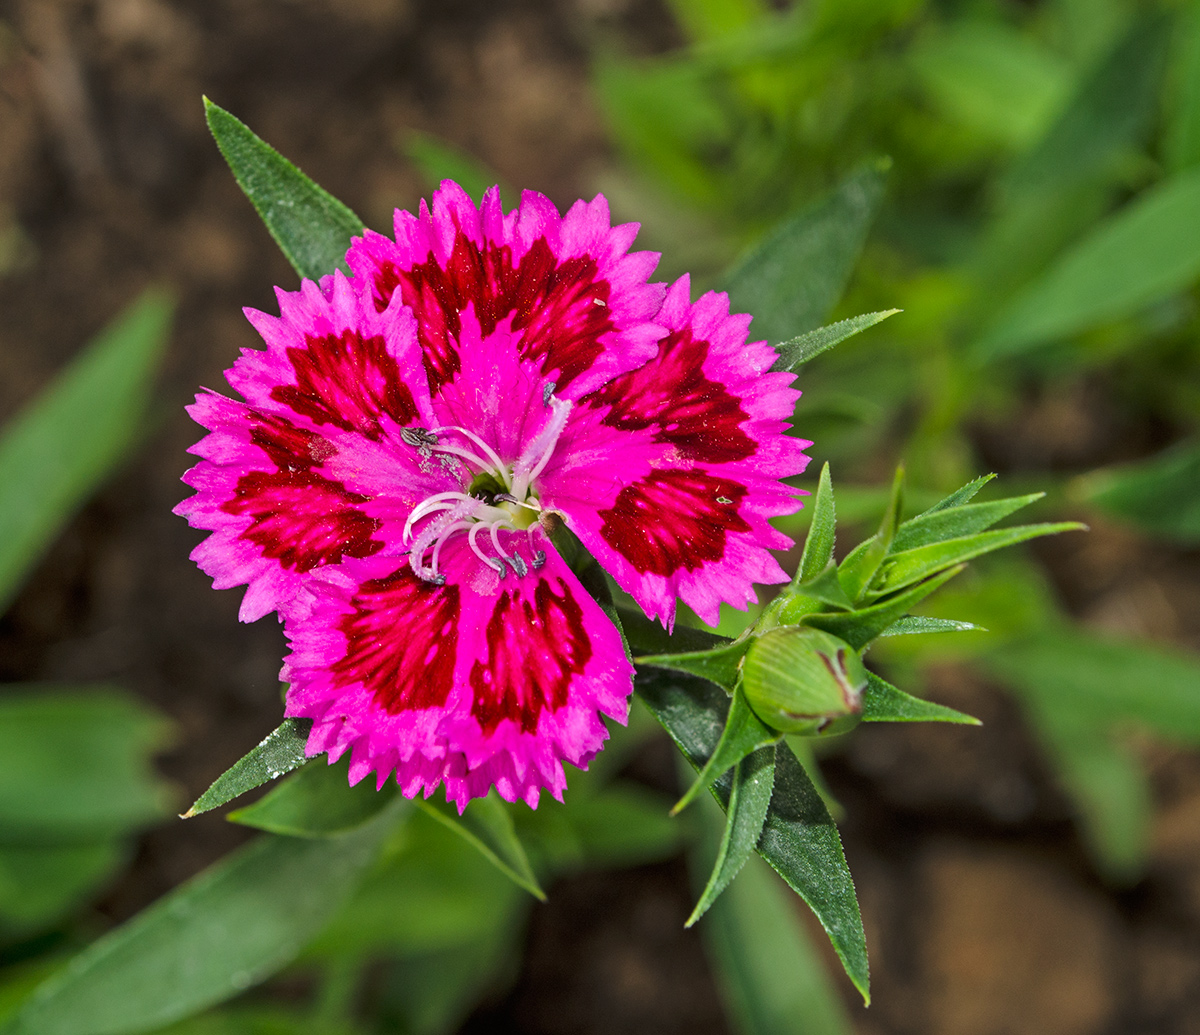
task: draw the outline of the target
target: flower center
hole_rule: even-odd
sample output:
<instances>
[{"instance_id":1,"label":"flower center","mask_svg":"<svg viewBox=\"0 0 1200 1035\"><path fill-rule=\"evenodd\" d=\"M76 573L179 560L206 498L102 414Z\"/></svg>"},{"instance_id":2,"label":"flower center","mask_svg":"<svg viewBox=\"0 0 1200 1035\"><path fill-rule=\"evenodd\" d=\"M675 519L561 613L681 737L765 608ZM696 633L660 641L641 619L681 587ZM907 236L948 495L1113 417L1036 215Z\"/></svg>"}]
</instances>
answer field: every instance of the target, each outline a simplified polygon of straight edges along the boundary
<instances>
[{"instance_id":1,"label":"flower center","mask_svg":"<svg viewBox=\"0 0 1200 1035\"><path fill-rule=\"evenodd\" d=\"M528 531L543 515L536 488L536 479L549 462L573 404L553 397L553 384L542 397L552 414L515 463L508 465L479 435L459 425L444 425L429 429L414 427L402 429L401 438L427 461L435 459L450 471L465 465L474 473L465 491L450 491L433 494L415 506L404 525L404 541L409 544L410 568L420 579L442 585L446 579L437 566L442 547L454 534L465 533L472 551L504 579L510 567L517 578L545 563L545 552L535 550L529 563L517 552L507 554L501 546L500 530Z\"/></svg>"}]
</instances>

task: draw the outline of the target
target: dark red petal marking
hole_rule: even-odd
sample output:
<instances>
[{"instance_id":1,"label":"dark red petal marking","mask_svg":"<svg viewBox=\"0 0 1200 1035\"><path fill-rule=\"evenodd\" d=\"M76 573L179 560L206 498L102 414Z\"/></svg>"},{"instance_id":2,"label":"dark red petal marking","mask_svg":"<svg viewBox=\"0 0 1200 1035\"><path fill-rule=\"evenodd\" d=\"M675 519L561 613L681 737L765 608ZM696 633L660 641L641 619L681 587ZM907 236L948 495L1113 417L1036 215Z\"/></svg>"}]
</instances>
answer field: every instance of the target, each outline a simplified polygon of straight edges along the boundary
<instances>
[{"instance_id":1,"label":"dark red petal marking","mask_svg":"<svg viewBox=\"0 0 1200 1035\"><path fill-rule=\"evenodd\" d=\"M612 406L601 423L624 430L640 430L656 426L655 441L673 444L686 460L707 463L736 462L753 454L755 444L739 425L749 418L737 399L722 385L707 378L701 369L709 351L709 342L695 339L688 327L671 333L660 342L657 356L636 370L619 376L584 400L594 406Z\"/></svg>"},{"instance_id":2,"label":"dark red petal marking","mask_svg":"<svg viewBox=\"0 0 1200 1035\"><path fill-rule=\"evenodd\" d=\"M532 602L508 591L502 594L485 630L489 656L486 663L476 662L469 677L474 694L472 712L485 734L491 734L503 719L512 719L525 733L535 733L542 710L556 710L566 705L571 677L581 674L592 656L592 646L585 632L582 609L561 578L556 580L561 596L552 590L548 581L539 582Z\"/></svg>"},{"instance_id":3,"label":"dark red petal marking","mask_svg":"<svg viewBox=\"0 0 1200 1035\"><path fill-rule=\"evenodd\" d=\"M280 470L300 470L318 466L337 453L336 447L321 435L297 426L284 416L255 411L249 414L251 441L265 451Z\"/></svg>"},{"instance_id":4,"label":"dark red petal marking","mask_svg":"<svg viewBox=\"0 0 1200 1035\"><path fill-rule=\"evenodd\" d=\"M750 527L736 510L748 490L738 483L693 470L658 470L621 490L612 508L598 513L604 522L600 532L603 538L641 573L667 576L681 569L693 570L724 557L727 533L749 531Z\"/></svg>"},{"instance_id":5,"label":"dark red petal marking","mask_svg":"<svg viewBox=\"0 0 1200 1035\"><path fill-rule=\"evenodd\" d=\"M350 328L341 333L307 338L305 348L289 347L287 355L296 375L296 385L281 385L272 390L270 397L319 424L329 423L348 431L356 431L372 439L380 438L379 416L387 413L397 424L406 425L417 419L417 411L411 393L402 378L396 360L388 353L382 336L363 337Z\"/></svg>"},{"instance_id":6,"label":"dark red petal marking","mask_svg":"<svg viewBox=\"0 0 1200 1035\"><path fill-rule=\"evenodd\" d=\"M265 556L277 559L283 567L305 572L324 564L340 562L343 557L366 557L380 550L384 544L371 538L379 523L358 508L368 498L348 491L340 483L329 480L307 469L297 470L253 471L239 478L234 497L222 505L222 511L235 516L251 515L253 521L239 536L258 545Z\"/></svg>"},{"instance_id":7,"label":"dark red petal marking","mask_svg":"<svg viewBox=\"0 0 1200 1035\"><path fill-rule=\"evenodd\" d=\"M397 289L415 315L432 393L456 375L461 365L454 345L461 331L460 313L471 302L484 335L490 335L501 320L511 315L513 330L522 335L521 354L532 361L541 360L543 373L555 372L560 389L590 367L603 350L599 338L614 327L607 305L611 286L599 276L597 263L590 257L576 257L559 264L544 239L539 239L514 268L511 247L488 243L483 249L460 232L444 269L433 255L406 271L387 261L377 267L373 279L376 307L382 312Z\"/></svg>"},{"instance_id":8,"label":"dark red petal marking","mask_svg":"<svg viewBox=\"0 0 1200 1035\"><path fill-rule=\"evenodd\" d=\"M453 685L461 591L454 584L439 586L420 580L405 566L389 577L363 582L350 601L352 610L340 619L339 628L347 640L345 655L330 667L335 681L343 685L361 683L384 711L393 715L403 711L444 706Z\"/></svg>"}]
</instances>

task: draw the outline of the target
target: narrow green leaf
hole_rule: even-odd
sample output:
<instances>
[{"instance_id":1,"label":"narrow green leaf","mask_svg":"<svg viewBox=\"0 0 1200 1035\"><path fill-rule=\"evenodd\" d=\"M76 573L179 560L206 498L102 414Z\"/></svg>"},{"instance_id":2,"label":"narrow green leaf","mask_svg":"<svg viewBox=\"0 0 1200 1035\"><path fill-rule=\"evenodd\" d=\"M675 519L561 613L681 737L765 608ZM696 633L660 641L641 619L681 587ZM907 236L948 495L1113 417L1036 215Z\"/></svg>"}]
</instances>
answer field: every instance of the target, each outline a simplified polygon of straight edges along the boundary
<instances>
[{"instance_id":1,"label":"narrow green leaf","mask_svg":"<svg viewBox=\"0 0 1200 1035\"><path fill-rule=\"evenodd\" d=\"M751 855L763 830L774 786L776 749L773 745L758 750L739 761L734 769L727 809L726 825L712 872L696 906L684 926L691 927L704 915L737 875Z\"/></svg>"},{"instance_id":2,"label":"narrow green leaf","mask_svg":"<svg viewBox=\"0 0 1200 1035\"><path fill-rule=\"evenodd\" d=\"M988 631L975 623L930 617L910 615L900 619L879 633L879 637L886 637L932 633L971 631Z\"/></svg>"},{"instance_id":3,"label":"narrow green leaf","mask_svg":"<svg viewBox=\"0 0 1200 1035\"><path fill-rule=\"evenodd\" d=\"M948 580L962 571L964 566L961 565L938 574L897 596L871 606L844 613L821 613L802 615L803 624L823 630L845 641L856 650L860 650L923 599L935 591Z\"/></svg>"},{"instance_id":4,"label":"narrow green leaf","mask_svg":"<svg viewBox=\"0 0 1200 1035\"><path fill-rule=\"evenodd\" d=\"M7 942L17 936L31 934L83 904L127 862L129 851L120 841L112 840L89 844L61 845L52 847L0 845L0 926Z\"/></svg>"},{"instance_id":5,"label":"narrow green leaf","mask_svg":"<svg viewBox=\"0 0 1200 1035\"><path fill-rule=\"evenodd\" d=\"M306 837L324 837L341 835L360 827L389 805L397 792L395 782L389 782L377 791L374 779L366 779L351 788L348 781L348 760L344 757L340 763L306 765L275 787L257 802L232 812L226 817L231 821L277 834Z\"/></svg>"},{"instance_id":6,"label":"narrow green leaf","mask_svg":"<svg viewBox=\"0 0 1200 1035\"><path fill-rule=\"evenodd\" d=\"M246 792L287 773L308 761L305 751L311 720L289 718L216 780L181 818L190 818L218 807Z\"/></svg>"},{"instance_id":7,"label":"narrow green leaf","mask_svg":"<svg viewBox=\"0 0 1200 1035\"><path fill-rule=\"evenodd\" d=\"M957 565L990 552L1038 537L1074 530L1086 530L1086 526L1076 522L1061 522L1019 526L990 531L900 552L888 558L881 568L881 578L874 589L874 593L889 593L906 587L952 565Z\"/></svg>"},{"instance_id":8,"label":"narrow green leaf","mask_svg":"<svg viewBox=\"0 0 1200 1035\"><path fill-rule=\"evenodd\" d=\"M1191 438L1145 461L1093 472L1078 480L1073 487L1077 494L1111 515L1132 523L1148 532L1185 544L1200 543L1200 438Z\"/></svg>"},{"instance_id":9,"label":"narrow green leaf","mask_svg":"<svg viewBox=\"0 0 1200 1035\"><path fill-rule=\"evenodd\" d=\"M846 179L832 194L785 221L723 279L730 297L732 311L754 313L753 335L776 343L794 338L796 334L817 327L840 297L860 253L883 192L885 166L878 164L863 168Z\"/></svg>"},{"instance_id":10,"label":"narrow green leaf","mask_svg":"<svg viewBox=\"0 0 1200 1035\"><path fill-rule=\"evenodd\" d=\"M339 839L305 839L264 836L220 862L93 943L39 989L1 1031L4 1035L131 1035L154 1030L234 996L280 970L326 922L351 891L396 820L390 811L353 834Z\"/></svg>"},{"instance_id":11,"label":"narrow green leaf","mask_svg":"<svg viewBox=\"0 0 1200 1035\"><path fill-rule=\"evenodd\" d=\"M155 777L150 756L165 743L169 728L163 719L129 695L109 686L82 689L49 684L10 685L0 700L0 800L0 843L30 847L91 844L134 830L169 814L170 797L167 788Z\"/></svg>"},{"instance_id":12,"label":"narrow green leaf","mask_svg":"<svg viewBox=\"0 0 1200 1035\"><path fill-rule=\"evenodd\" d=\"M838 567L838 579L848 598L856 604L860 601L872 582L888 554L894 537L898 528L903 507L904 485L904 468L899 466L894 476L888 505L878 531L873 537L851 551Z\"/></svg>"},{"instance_id":13,"label":"narrow green leaf","mask_svg":"<svg viewBox=\"0 0 1200 1035\"><path fill-rule=\"evenodd\" d=\"M732 691L738 680L741 661L751 642L750 638L721 645L709 650L682 653L635 656L635 662L686 672L708 679Z\"/></svg>"},{"instance_id":14,"label":"narrow green leaf","mask_svg":"<svg viewBox=\"0 0 1200 1035\"><path fill-rule=\"evenodd\" d=\"M36 563L76 511L127 455L145 429L142 423L154 376L165 348L174 302L164 292L150 291L103 330L35 400L5 426L0 440L0 606L4 611Z\"/></svg>"},{"instance_id":15,"label":"narrow green leaf","mask_svg":"<svg viewBox=\"0 0 1200 1035\"><path fill-rule=\"evenodd\" d=\"M477 203L489 188L499 184L499 177L489 168L473 156L432 134L411 130L403 137L402 150L406 157L416 165L429 186L435 188L446 178L458 183ZM509 198L510 192L506 189L502 189L502 195Z\"/></svg>"},{"instance_id":16,"label":"narrow green leaf","mask_svg":"<svg viewBox=\"0 0 1200 1035\"><path fill-rule=\"evenodd\" d=\"M752 859L739 878L714 905L701 929L715 965L716 974L728 1011L742 1035L850 1035L853 1031L840 998L827 973L823 959L812 944L778 878L763 863Z\"/></svg>"},{"instance_id":17,"label":"narrow green leaf","mask_svg":"<svg viewBox=\"0 0 1200 1035\"><path fill-rule=\"evenodd\" d=\"M210 131L237 181L289 262L301 277L316 280L338 268L347 271L345 256L352 238L363 233L364 223L349 208L318 185L255 134L236 117L205 98L205 112Z\"/></svg>"},{"instance_id":18,"label":"narrow green leaf","mask_svg":"<svg viewBox=\"0 0 1200 1035\"><path fill-rule=\"evenodd\" d=\"M775 346L780 356L772 367L774 371L798 371L799 367L851 337L902 311L898 308L855 316L807 332Z\"/></svg>"},{"instance_id":19,"label":"narrow green leaf","mask_svg":"<svg viewBox=\"0 0 1200 1035\"><path fill-rule=\"evenodd\" d=\"M970 502L985 485L997 477L992 473L974 479L966 485L947 496L915 517L910 521L919 521L941 511L962 506Z\"/></svg>"},{"instance_id":20,"label":"narrow green leaf","mask_svg":"<svg viewBox=\"0 0 1200 1035\"><path fill-rule=\"evenodd\" d=\"M515 883L540 900L545 901L546 897L529 862L525 849L517 835L512 818L505 803L492 791L487 797L473 800L460 817L454 805L434 799L414 799L418 807L462 837Z\"/></svg>"},{"instance_id":21,"label":"narrow green leaf","mask_svg":"<svg viewBox=\"0 0 1200 1035\"><path fill-rule=\"evenodd\" d=\"M1164 136L1164 155L1169 172L1177 172L1200 163L1200 11L1192 4L1180 12L1176 25L1172 61L1174 75L1169 77L1175 87L1175 96L1168 112L1169 119Z\"/></svg>"},{"instance_id":22,"label":"narrow green leaf","mask_svg":"<svg viewBox=\"0 0 1200 1035\"><path fill-rule=\"evenodd\" d=\"M1155 187L1097 227L1008 305L974 349L980 359L986 361L1017 355L1043 343L1063 338L1106 322L1130 316L1152 304L1189 286L1200 276L1200 169L1191 169Z\"/></svg>"},{"instance_id":23,"label":"narrow green leaf","mask_svg":"<svg viewBox=\"0 0 1200 1035\"><path fill-rule=\"evenodd\" d=\"M827 461L822 467L812 511L813 516L798 569L793 583L793 587L809 581L828 569L833 560L836 531L836 511L834 494L831 481L830 466Z\"/></svg>"},{"instance_id":24,"label":"narrow green leaf","mask_svg":"<svg viewBox=\"0 0 1200 1035\"><path fill-rule=\"evenodd\" d=\"M777 742L781 736L779 732L768 727L757 717L747 703L743 692L739 687L733 695L725 725L715 749L688 789L671 810L672 815L678 814L705 788L752 753Z\"/></svg>"},{"instance_id":25,"label":"narrow green leaf","mask_svg":"<svg viewBox=\"0 0 1200 1035\"><path fill-rule=\"evenodd\" d=\"M616 610L633 654L640 657L662 656L713 651L732 642L727 638L707 631L678 624L671 634L658 622L648 619L642 611L619 606Z\"/></svg>"},{"instance_id":26,"label":"narrow green leaf","mask_svg":"<svg viewBox=\"0 0 1200 1035\"><path fill-rule=\"evenodd\" d=\"M757 850L808 904L826 931L852 982L869 1003L867 956L860 911L836 827L822 799L789 748L779 748L776 755L775 782L768 814ZM695 769L700 770L715 750L728 714L729 698L717 685L697 677L651 668L638 672L636 691ZM713 786L718 802L727 807L730 782L728 775Z\"/></svg>"},{"instance_id":27,"label":"narrow green leaf","mask_svg":"<svg viewBox=\"0 0 1200 1035\"><path fill-rule=\"evenodd\" d=\"M873 673L868 673L867 688L863 694L862 722L899 722L936 721L960 724L981 725L979 720L957 710L912 696L900 690Z\"/></svg>"},{"instance_id":28,"label":"narrow green leaf","mask_svg":"<svg viewBox=\"0 0 1200 1035\"><path fill-rule=\"evenodd\" d=\"M1040 492L1023 496L944 509L908 521L900 526L891 546L892 554L952 539L962 538L985 530L1011 514L1043 498L1045 494Z\"/></svg>"}]
</instances>

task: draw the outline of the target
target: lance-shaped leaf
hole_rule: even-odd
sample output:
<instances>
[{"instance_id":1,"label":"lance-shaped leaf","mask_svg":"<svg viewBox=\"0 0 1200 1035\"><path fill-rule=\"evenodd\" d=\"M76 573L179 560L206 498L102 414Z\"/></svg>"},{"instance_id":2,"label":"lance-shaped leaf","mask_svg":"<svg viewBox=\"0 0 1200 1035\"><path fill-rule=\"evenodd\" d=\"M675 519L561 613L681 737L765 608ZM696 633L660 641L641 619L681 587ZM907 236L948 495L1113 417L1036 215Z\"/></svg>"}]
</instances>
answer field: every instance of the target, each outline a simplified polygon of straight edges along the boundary
<instances>
[{"instance_id":1,"label":"lance-shaped leaf","mask_svg":"<svg viewBox=\"0 0 1200 1035\"><path fill-rule=\"evenodd\" d=\"M434 799L416 799L416 805L462 837L515 883L542 901L546 899L515 829L512 817L506 805L493 791L486 797L473 800L461 815L447 802Z\"/></svg>"},{"instance_id":2,"label":"lance-shaped leaf","mask_svg":"<svg viewBox=\"0 0 1200 1035\"><path fill-rule=\"evenodd\" d=\"M703 788L707 787L731 768L756 751L779 740L782 734L778 731L766 726L751 709L740 686L734 692L723 731L714 751L686 792L671 810L672 814L677 814L689 804Z\"/></svg>"},{"instance_id":3,"label":"lance-shaped leaf","mask_svg":"<svg viewBox=\"0 0 1200 1035\"><path fill-rule=\"evenodd\" d=\"M799 566L792 587L811 581L828 569L833 560L836 532L836 510L829 463L822 466L812 510L812 519Z\"/></svg>"},{"instance_id":4,"label":"lance-shaped leaf","mask_svg":"<svg viewBox=\"0 0 1200 1035\"><path fill-rule=\"evenodd\" d=\"M875 674L868 672L867 685L863 695L861 718L863 722L902 722L935 721L974 725L981 725L979 720L957 710L912 696L900 690Z\"/></svg>"},{"instance_id":5,"label":"lance-shaped leaf","mask_svg":"<svg viewBox=\"0 0 1200 1035\"><path fill-rule=\"evenodd\" d=\"M347 759L340 763L307 765L275 787L259 801L231 813L228 817L231 821L278 834L306 837L338 836L362 826L390 804L397 792L396 784L390 782L377 791L374 780L365 780L352 787L348 782Z\"/></svg>"},{"instance_id":6,"label":"lance-shaped leaf","mask_svg":"<svg viewBox=\"0 0 1200 1035\"><path fill-rule=\"evenodd\" d=\"M301 277L317 280L337 268L349 272L344 259L352 238L363 233L364 223L353 211L318 185L231 114L205 98L205 111L209 127L235 178L289 262Z\"/></svg>"},{"instance_id":7,"label":"lance-shaped leaf","mask_svg":"<svg viewBox=\"0 0 1200 1035\"><path fill-rule=\"evenodd\" d=\"M3 429L0 447L0 611L9 604L35 564L74 513L116 467L144 431L141 421L166 340L174 305L162 292L148 292L91 342L41 395Z\"/></svg>"},{"instance_id":8,"label":"lance-shaped leaf","mask_svg":"<svg viewBox=\"0 0 1200 1035\"><path fill-rule=\"evenodd\" d=\"M738 681L740 663L752 641L749 637L707 650L670 654L635 655L635 663L648 664L690 673L711 680L731 692Z\"/></svg>"},{"instance_id":9,"label":"lance-shaped leaf","mask_svg":"<svg viewBox=\"0 0 1200 1035\"><path fill-rule=\"evenodd\" d=\"M767 817L757 850L812 909L823 925L850 979L869 1003L869 979L865 939L854 887L835 824L820 796L789 748L777 749L775 781ZM649 667L638 672L635 689L695 769L700 770L716 748L728 712L729 698L720 688L706 680ZM719 781L713 787L718 801L727 808L728 786Z\"/></svg>"},{"instance_id":10,"label":"lance-shaped leaf","mask_svg":"<svg viewBox=\"0 0 1200 1035\"><path fill-rule=\"evenodd\" d=\"M741 760L734 768L730 785L725 828L712 872L696 906L684 925L689 928L702 917L737 875L751 855L762 833L774 787L776 749L773 745L758 750Z\"/></svg>"},{"instance_id":11,"label":"lance-shaped leaf","mask_svg":"<svg viewBox=\"0 0 1200 1035\"><path fill-rule=\"evenodd\" d=\"M941 573L887 600L871 606L843 613L825 612L801 615L804 624L827 632L845 641L856 650L860 650L922 600L963 570L965 566L960 565Z\"/></svg>"},{"instance_id":12,"label":"lance-shaped leaf","mask_svg":"<svg viewBox=\"0 0 1200 1035\"><path fill-rule=\"evenodd\" d=\"M292 960L345 900L395 824L396 813L389 811L358 831L339 839L307 839L264 836L228 857L95 942L38 989L15 1016L0 1029L3 1035L127 1035L152 1031L232 997L277 972Z\"/></svg>"},{"instance_id":13,"label":"lance-shaped leaf","mask_svg":"<svg viewBox=\"0 0 1200 1035\"><path fill-rule=\"evenodd\" d=\"M855 316L802 334L776 346L780 357L771 368L775 371L797 371L800 366L851 337L900 312L898 308Z\"/></svg>"},{"instance_id":14,"label":"lance-shaped leaf","mask_svg":"<svg viewBox=\"0 0 1200 1035\"><path fill-rule=\"evenodd\" d=\"M966 537L988 529L1002 519L1044 497L1044 492L975 504L963 505L927 513L902 524L897 531L891 546L892 554L952 539Z\"/></svg>"},{"instance_id":15,"label":"lance-shaped leaf","mask_svg":"<svg viewBox=\"0 0 1200 1035\"><path fill-rule=\"evenodd\" d=\"M877 595L895 592L950 566L959 564L990 552L1038 537L1074 530L1086 530L1086 526L1077 522L1057 522L1012 527L945 541L897 553L887 559L881 569L880 578L871 592Z\"/></svg>"},{"instance_id":16,"label":"lance-shaped leaf","mask_svg":"<svg viewBox=\"0 0 1200 1035\"><path fill-rule=\"evenodd\" d=\"M914 616L910 615L900 619L882 631L878 636L887 637L936 633L972 631L987 631L985 628L974 623L923 616Z\"/></svg>"},{"instance_id":17,"label":"lance-shaped leaf","mask_svg":"<svg viewBox=\"0 0 1200 1035\"><path fill-rule=\"evenodd\" d=\"M726 276L723 286L729 292L732 311L755 313L753 334L773 342L783 341L819 325L841 294L860 253L883 192L885 166L877 164L852 173L833 193L784 222Z\"/></svg>"},{"instance_id":18,"label":"lance-shaped leaf","mask_svg":"<svg viewBox=\"0 0 1200 1035\"><path fill-rule=\"evenodd\" d=\"M861 600L888 554L898 526L903 505L904 471L901 466L895 473L888 505L878 531L874 536L851 551L838 567L838 578L848 598L856 603Z\"/></svg>"},{"instance_id":19,"label":"lance-shaped leaf","mask_svg":"<svg viewBox=\"0 0 1200 1035\"><path fill-rule=\"evenodd\" d=\"M675 655L704 652L717 649L730 643L730 639L707 631L679 625L670 633L660 624L647 618L642 611L618 606L615 610L634 656L643 657Z\"/></svg>"},{"instance_id":20,"label":"lance-shaped leaf","mask_svg":"<svg viewBox=\"0 0 1200 1035\"><path fill-rule=\"evenodd\" d=\"M218 778L181 818L190 818L218 807L246 792L287 773L308 761L305 748L312 721L308 719L293 719L289 718Z\"/></svg>"},{"instance_id":21,"label":"lance-shaped leaf","mask_svg":"<svg viewBox=\"0 0 1200 1035\"><path fill-rule=\"evenodd\" d=\"M970 502L985 485L996 478L994 472L977 478L945 497L905 524L921 520L940 511L962 506Z\"/></svg>"}]
</instances>

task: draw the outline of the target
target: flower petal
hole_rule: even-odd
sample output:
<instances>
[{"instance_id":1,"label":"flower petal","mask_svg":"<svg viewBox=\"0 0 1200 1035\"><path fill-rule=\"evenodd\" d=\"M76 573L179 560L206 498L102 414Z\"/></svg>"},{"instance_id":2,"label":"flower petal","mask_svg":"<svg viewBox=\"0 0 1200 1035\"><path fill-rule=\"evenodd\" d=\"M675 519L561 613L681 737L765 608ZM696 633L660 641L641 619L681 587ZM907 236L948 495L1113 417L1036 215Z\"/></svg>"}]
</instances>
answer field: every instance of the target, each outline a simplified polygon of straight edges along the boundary
<instances>
[{"instance_id":1,"label":"flower petal","mask_svg":"<svg viewBox=\"0 0 1200 1035\"><path fill-rule=\"evenodd\" d=\"M443 585L420 581L404 562L382 557L346 562L310 582L317 602L302 621L288 621L287 630L293 649L282 675L289 682L288 715L314 718L308 753L328 752L333 760L350 749L352 780L374 771L381 781L394 771L404 794L431 793L439 782L460 808L495 785L503 797L535 805L543 788L560 799L566 783L562 761L584 767L608 737L600 713L625 721L633 674L618 632L538 529L526 533L502 532L501 544L510 556L519 556L527 574L503 577L477 557L462 536L449 542L442 554Z\"/></svg>"}]
</instances>

